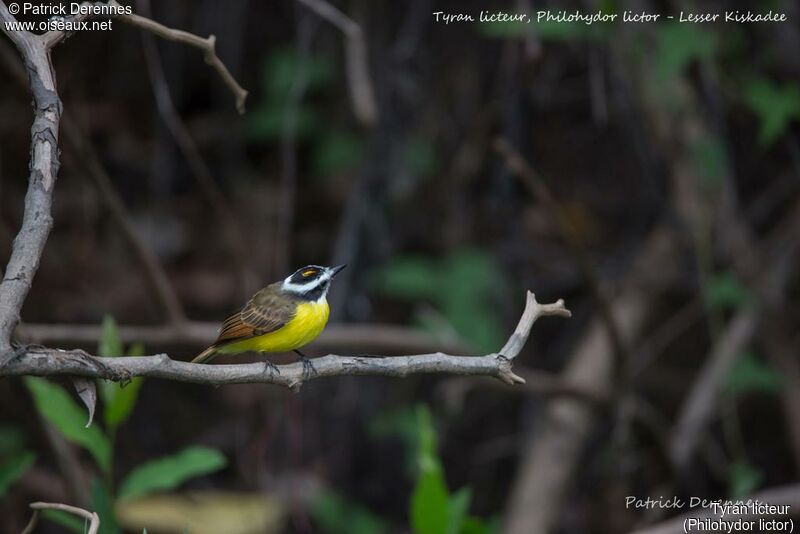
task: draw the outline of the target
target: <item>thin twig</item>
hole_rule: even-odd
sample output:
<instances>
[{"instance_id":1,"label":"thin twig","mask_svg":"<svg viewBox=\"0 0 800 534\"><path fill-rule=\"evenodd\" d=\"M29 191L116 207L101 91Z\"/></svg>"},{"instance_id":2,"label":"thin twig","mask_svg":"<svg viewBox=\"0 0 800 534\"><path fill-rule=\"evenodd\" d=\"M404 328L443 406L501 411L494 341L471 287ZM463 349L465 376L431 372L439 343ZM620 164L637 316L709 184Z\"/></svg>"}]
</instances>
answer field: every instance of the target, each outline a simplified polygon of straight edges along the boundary
<instances>
[{"instance_id":1,"label":"thin twig","mask_svg":"<svg viewBox=\"0 0 800 534\"><path fill-rule=\"evenodd\" d=\"M100 524L100 518L96 512L90 512L81 508L76 507L60 503L56 503L34 502L29 505L34 511L33 515L29 523L21 534L32 534L38 521L38 512L41 510L58 510L82 517L90 522L87 534L97 534Z\"/></svg>"},{"instance_id":2,"label":"thin twig","mask_svg":"<svg viewBox=\"0 0 800 534\"><path fill-rule=\"evenodd\" d=\"M364 125L368 127L374 126L378 119L378 112L373 85L369 73L367 48L361 27L355 22L335 7L322 0L297 0L302 4L335 26L346 36L346 68L351 98L357 119Z\"/></svg>"},{"instance_id":3,"label":"thin twig","mask_svg":"<svg viewBox=\"0 0 800 534\"><path fill-rule=\"evenodd\" d=\"M141 357L109 358L97 358L80 351L67 351L43 348L29 348L0 370L0 376L34 375L39 376L66 375L108 379L118 381L140 376L214 385L246 383L270 383L297 389L306 381L312 378L348 375L374 375L404 377L412 374L433 373L449 373L465 375L486 375L498 378L509 384L525 383L524 379L512 372L512 363L527 341L533 323L541 316L569 317L570 313L561 300L551 304L539 304L532 293L528 292L525 310L514 332L500 352L481 356L462 356L445 354L441 352L408 356L350 356L328 355L314 360L315 373L310 376L304 375L304 366L300 363L277 366L278 372L273 372L262 363L231 365L203 365L172 360L165 354Z\"/></svg>"}]
</instances>

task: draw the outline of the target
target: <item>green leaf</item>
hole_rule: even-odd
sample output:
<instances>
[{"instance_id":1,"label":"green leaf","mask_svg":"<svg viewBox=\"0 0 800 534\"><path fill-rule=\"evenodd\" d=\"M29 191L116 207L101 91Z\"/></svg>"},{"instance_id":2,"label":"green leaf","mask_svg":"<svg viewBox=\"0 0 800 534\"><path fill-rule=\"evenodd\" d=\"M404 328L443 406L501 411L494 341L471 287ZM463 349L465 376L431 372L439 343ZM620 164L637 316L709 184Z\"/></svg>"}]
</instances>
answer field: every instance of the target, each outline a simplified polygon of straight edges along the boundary
<instances>
[{"instance_id":1,"label":"green leaf","mask_svg":"<svg viewBox=\"0 0 800 534\"><path fill-rule=\"evenodd\" d=\"M745 89L745 101L759 119L760 123L758 142L763 147L769 147L784 134L792 120L800 119L800 87L797 83L789 82L781 85L764 78L760 78L750 82Z\"/></svg>"},{"instance_id":2,"label":"green leaf","mask_svg":"<svg viewBox=\"0 0 800 534\"><path fill-rule=\"evenodd\" d=\"M707 303L711 308L719 310L734 310L739 308L745 304L750 300L750 294L733 272L728 271L717 274L711 277L705 289L705 298Z\"/></svg>"},{"instance_id":3,"label":"green leaf","mask_svg":"<svg viewBox=\"0 0 800 534\"><path fill-rule=\"evenodd\" d=\"M139 466L125 478L120 486L119 493L120 498L130 498L139 497L160 491L166 491L176 488L189 479L211 473L222 469L227 463L223 454L214 449L197 446L187 448L176 454L151 461Z\"/></svg>"},{"instance_id":4,"label":"green leaf","mask_svg":"<svg viewBox=\"0 0 800 534\"><path fill-rule=\"evenodd\" d=\"M31 394L40 415L50 423L69 441L85 448L94 458L100 468L106 473L110 472L112 452L110 442L102 430L96 425L85 428L85 412L62 388L43 379L34 377L25 377L24 382Z\"/></svg>"},{"instance_id":5,"label":"green leaf","mask_svg":"<svg viewBox=\"0 0 800 534\"><path fill-rule=\"evenodd\" d=\"M119 333L117 325L113 317L109 315L104 315L101 327L101 336L98 347L98 354L103 357L118 357L124 354L122 342Z\"/></svg>"},{"instance_id":6,"label":"green leaf","mask_svg":"<svg viewBox=\"0 0 800 534\"><path fill-rule=\"evenodd\" d=\"M415 534L447 534L450 514L449 504L450 500L439 458L437 454L437 438L431 415L427 406L421 404L417 407L418 443L418 464L420 473L411 497L410 510L411 524Z\"/></svg>"},{"instance_id":7,"label":"green leaf","mask_svg":"<svg viewBox=\"0 0 800 534\"><path fill-rule=\"evenodd\" d=\"M412 255L397 257L376 275L377 290L386 295L409 300L429 300L441 311L458 334L477 350L488 352L497 349L505 337L505 329L494 311L493 301L506 293L506 285L500 271L487 253L477 249L461 249L450 253L444 260L438 260Z\"/></svg>"},{"instance_id":8,"label":"green leaf","mask_svg":"<svg viewBox=\"0 0 800 534\"><path fill-rule=\"evenodd\" d=\"M764 479L764 476L761 470L746 461L739 461L732 464L729 469L729 496L733 499L741 499L750 495L760 486Z\"/></svg>"},{"instance_id":9,"label":"green leaf","mask_svg":"<svg viewBox=\"0 0 800 534\"><path fill-rule=\"evenodd\" d=\"M738 395L750 392L779 393L784 385L783 377L774 369L751 352L745 352L739 358L727 377L726 390L733 395Z\"/></svg>"},{"instance_id":10,"label":"green leaf","mask_svg":"<svg viewBox=\"0 0 800 534\"><path fill-rule=\"evenodd\" d=\"M681 75L690 64L697 60L711 58L717 50L717 35L710 30L698 31L690 25L678 23L667 23L659 26L656 33L658 44L655 59L656 78L662 82Z\"/></svg>"},{"instance_id":11,"label":"green leaf","mask_svg":"<svg viewBox=\"0 0 800 534\"><path fill-rule=\"evenodd\" d=\"M442 300L443 311L459 334L476 349L485 352L495 350L503 343L505 332L500 320L493 312L491 298L504 292L505 288L501 274L487 253L475 249L462 249L450 254L444 263L442 281L439 290Z\"/></svg>"},{"instance_id":12,"label":"green leaf","mask_svg":"<svg viewBox=\"0 0 800 534\"><path fill-rule=\"evenodd\" d=\"M410 513L412 530L417 534L447 534L449 517L449 495L440 469L424 471L417 481L411 497Z\"/></svg>"},{"instance_id":13,"label":"green leaf","mask_svg":"<svg viewBox=\"0 0 800 534\"><path fill-rule=\"evenodd\" d=\"M493 534L500 531L499 528L499 522L495 521L487 521L481 518L473 517L466 517L463 523L460 534Z\"/></svg>"},{"instance_id":14,"label":"green leaf","mask_svg":"<svg viewBox=\"0 0 800 534\"><path fill-rule=\"evenodd\" d=\"M91 491L91 504L93 511L97 513L100 519L100 523L99 534L121 534L122 532L117 522L114 507L114 501L113 497L108 489L99 479L94 478L92 482Z\"/></svg>"},{"instance_id":15,"label":"green leaf","mask_svg":"<svg viewBox=\"0 0 800 534\"><path fill-rule=\"evenodd\" d=\"M4 496L8 490L35 462L36 456L33 452L28 451L24 451L11 457L0 465L0 497Z\"/></svg>"},{"instance_id":16,"label":"green leaf","mask_svg":"<svg viewBox=\"0 0 800 534\"><path fill-rule=\"evenodd\" d=\"M100 383L100 393L105 404L104 415L104 421L110 434L115 433L118 426L127 419L133 410L142 384L142 379L138 377L133 379L124 386L114 382L105 380ZM103 317L101 337L98 348L98 355L105 357L123 357L126 353L115 321L112 316L107 315ZM146 354L142 343L132 343L127 352L127 356L140 356Z\"/></svg>"},{"instance_id":17,"label":"green leaf","mask_svg":"<svg viewBox=\"0 0 800 534\"><path fill-rule=\"evenodd\" d=\"M311 513L315 526L327 534L381 534L389 530L385 520L373 513L365 507L349 499L330 490L325 490L312 502Z\"/></svg>"},{"instance_id":18,"label":"green leaf","mask_svg":"<svg viewBox=\"0 0 800 534\"><path fill-rule=\"evenodd\" d=\"M289 108L283 103L267 103L250 112L245 125L247 135L252 139L259 141L272 141L280 139L284 136ZM312 136L318 128L320 120L315 110L307 106L299 105L294 111L294 134L299 139L306 139Z\"/></svg>"},{"instance_id":19,"label":"green leaf","mask_svg":"<svg viewBox=\"0 0 800 534\"><path fill-rule=\"evenodd\" d=\"M469 488L463 488L450 497L448 505L448 523L447 534L461 534L464 522L467 517L471 498L471 492Z\"/></svg>"},{"instance_id":20,"label":"green leaf","mask_svg":"<svg viewBox=\"0 0 800 534\"><path fill-rule=\"evenodd\" d=\"M426 405L420 404L417 408L416 413L417 417L418 453L418 462L421 472L437 471L441 471L441 466L437 452L438 446L436 433L430 411Z\"/></svg>"},{"instance_id":21,"label":"green leaf","mask_svg":"<svg viewBox=\"0 0 800 534\"><path fill-rule=\"evenodd\" d=\"M77 534L86 534L89 525L89 521L78 517L70 513L59 510L46 509L41 511L42 517L63 527Z\"/></svg>"},{"instance_id":22,"label":"green leaf","mask_svg":"<svg viewBox=\"0 0 800 534\"><path fill-rule=\"evenodd\" d=\"M127 420L135 407L139 392L143 382L142 377L135 377L124 385L109 381L103 381L101 384L101 390L105 403L104 416L104 420L109 433L113 434L117 429L120 424Z\"/></svg>"}]
</instances>

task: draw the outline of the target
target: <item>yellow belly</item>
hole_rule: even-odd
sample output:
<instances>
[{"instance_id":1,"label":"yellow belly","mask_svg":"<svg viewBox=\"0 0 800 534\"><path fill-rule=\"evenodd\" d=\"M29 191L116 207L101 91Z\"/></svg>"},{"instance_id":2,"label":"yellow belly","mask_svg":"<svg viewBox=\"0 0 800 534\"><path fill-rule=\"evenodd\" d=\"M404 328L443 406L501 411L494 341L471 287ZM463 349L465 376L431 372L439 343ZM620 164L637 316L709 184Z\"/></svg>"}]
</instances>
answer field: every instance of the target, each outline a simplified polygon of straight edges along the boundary
<instances>
[{"instance_id":1,"label":"yellow belly","mask_svg":"<svg viewBox=\"0 0 800 534\"><path fill-rule=\"evenodd\" d=\"M248 351L273 353L293 351L311 342L322 332L329 318L329 307L326 299L319 302L304 302L299 305L296 314L292 320L278 330L259 336L225 345L219 349L219 353L239 353Z\"/></svg>"}]
</instances>

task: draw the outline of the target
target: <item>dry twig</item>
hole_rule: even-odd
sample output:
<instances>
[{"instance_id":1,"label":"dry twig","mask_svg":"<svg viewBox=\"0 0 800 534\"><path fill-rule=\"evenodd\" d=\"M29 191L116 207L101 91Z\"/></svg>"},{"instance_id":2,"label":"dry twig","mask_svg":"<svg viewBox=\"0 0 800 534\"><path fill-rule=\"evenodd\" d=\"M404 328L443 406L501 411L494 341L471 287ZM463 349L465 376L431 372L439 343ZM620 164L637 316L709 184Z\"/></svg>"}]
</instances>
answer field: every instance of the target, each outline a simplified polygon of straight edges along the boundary
<instances>
[{"instance_id":1,"label":"dry twig","mask_svg":"<svg viewBox=\"0 0 800 534\"><path fill-rule=\"evenodd\" d=\"M76 507L60 503L56 503L34 502L29 505L34 511L30 521L21 534L32 534L38 522L38 515L40 510L45 510L49 509L63 511L84 518L90 522L87 534L97 534L100 524L100 518L96 512L90 512L81 508Z\"/></svg>"}]
</instances>

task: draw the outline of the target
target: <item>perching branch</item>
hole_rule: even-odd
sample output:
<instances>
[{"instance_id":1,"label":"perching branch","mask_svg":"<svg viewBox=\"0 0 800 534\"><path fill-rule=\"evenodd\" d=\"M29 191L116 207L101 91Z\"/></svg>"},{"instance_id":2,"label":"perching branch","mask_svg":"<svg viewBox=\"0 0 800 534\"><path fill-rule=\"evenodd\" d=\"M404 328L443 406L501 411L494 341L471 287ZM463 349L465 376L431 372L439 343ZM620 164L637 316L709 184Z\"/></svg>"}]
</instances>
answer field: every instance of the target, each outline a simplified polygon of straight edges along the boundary
<instances>
[{"instance_id":1,"label":"perching branch","mask_svg":"<svg viewBox=\"0 0 800 534\"><path fill-rule=\"evenodd\" d=\"M172 360L165 354L141 357L99 358L78 350L68 351L31 347L18 351L19 355L0 370L0 376L34 375L39 376L64 375L124 381L136 376L150 377L212 385L247 383L275 384L297 389L308 379L347 375L372 375L404 377L413 374L448 373L463 375L483 375L492 376L512 385L526 382L523 378L512 372L512 360L519 354L528 339L532 325L541 316L569 317L570 313L561 299L551 305L537 302L533 293L528 291L526 307L514 332L499 352L481 356L462 356L439 353L389 357L375 356L349 356L329 355L313 360L316 373L309 377L304 376L302 363L277 366L278 373L273 372L263 363L228 365L204 365Z\"/></svg>"}]
</instances>

